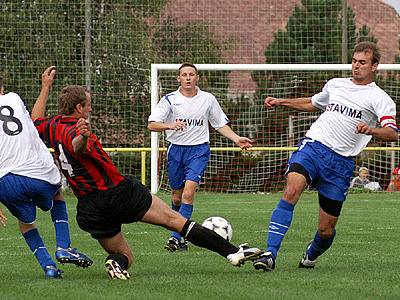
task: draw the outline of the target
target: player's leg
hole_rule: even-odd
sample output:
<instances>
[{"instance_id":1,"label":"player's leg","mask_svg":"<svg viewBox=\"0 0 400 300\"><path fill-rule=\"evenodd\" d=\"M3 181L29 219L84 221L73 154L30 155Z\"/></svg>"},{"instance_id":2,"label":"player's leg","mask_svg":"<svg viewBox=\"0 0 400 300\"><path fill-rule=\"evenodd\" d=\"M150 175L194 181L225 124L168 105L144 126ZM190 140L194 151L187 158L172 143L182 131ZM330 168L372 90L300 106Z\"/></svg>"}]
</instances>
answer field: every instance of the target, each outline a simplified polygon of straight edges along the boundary
<instances>
[{"instance_id":1,"label":"player's leg","mask_svg":"<svg viewBox=\"0 0 400 300\"><path fill-rule=\"evenodd\" d=\"M198 183L190 180L185 181L185 186L182 192L182 201L178 212L185 218L189 220L192 216L193 210L193 203L197 187L198 187ZM164 248L172 252L179 250L183 251L187 250L187 243L185 239L181 237L180 233L173 231L170 238Z\"/></svg>"},{"instance_id":2,"label":"player's leg","mask_svg":"<svg viewBox=\"0 0 400 300\"><path fill-rule=\"evenodd\" d=\"M169 208L161 199L154 195L152 197L152 202L150 207L141 220L143 222L162 226L170 230L179 231L181 235L196 246L202 247L217 253L226 258L235 266L239 266L247 260L256 259L263 252L257 248L251 248L243 245L238 247L227 241L213 231L206 228L196 223L186 219L183 216Z\"/></svg>"},{"instance_id":3,"label":"player's leg","mask_svg":"<svg viewBox=\"0 0 400 300\"><path fill-rule=\"evenodd\" d=\"M287 183L282 197L273 212L269 223L267 237L267 248L260 258L254 262L255 269L260 270L269 271L275 269L275 261L283 239L291 224L295 205L298 201L301 194L307 186L307 181L305 176L301 173L296 172L296 168L300 168L301 166L292 165L290 171L287 176Z\"/></svg>"},{"instance_id":4,"label":"player's leg","mask_svg":"<svg viewBox=\"0 0 400 300\"><path fill-rule=\"evenodd\" d=\"M341 201L330 200L322 195L319 195L319 201L320 205L319 214L319 222L318 229L312 241L308 245L302 259L300 260L299 265L300 268L314 268L317 258L330 248L332 244L336 234L335 228L341 211L343 202Z\"/></svg>"},{"instance_id":5,"label":"player's leg","mask_svg":"<svg viewBox=\"0 0 400 300\"><path fill-rule=\"evenodd\" d=\"M66 263L71 263L83 268L91 266L93 262L88 256L80 252L75 248L70 247L71 243L68 216L66 205L63 195L60 190L54 197L53 206L50 211L52 220L54 224L56 235L56 250L55 255L58 262L63 264Z\"/></svg>"},{"instance_id":6,"label":"player's leg","mask_svg":"<svg viewBox=\"0 0 400 300\"><path fill-rule=\"evenodd\" d=\"M62 278L62 271L58 269L56 264L51 257L40 235L38 230L34 224L29 224L18 221L20 231L24 238L27 244L39 263L41 267L45 273L45 277L50 279L53 278Z\"/></svg>"},{"instance_id":7,"label":"player's leg","mask_svg":"<svg viewBox=\"0 0 400 300\"><path fill-rule=\"evenodd\" d=\"M108 254L109 254L105 260L105 264L108 274L111 279L120 279L125 280L130 278L130 274L127 270L132 264L134 259L133 254L129 245L127 241L121 231L118 234L112 237L103 238L99 238L98 241Z\"/></svg>"}]
</instances>

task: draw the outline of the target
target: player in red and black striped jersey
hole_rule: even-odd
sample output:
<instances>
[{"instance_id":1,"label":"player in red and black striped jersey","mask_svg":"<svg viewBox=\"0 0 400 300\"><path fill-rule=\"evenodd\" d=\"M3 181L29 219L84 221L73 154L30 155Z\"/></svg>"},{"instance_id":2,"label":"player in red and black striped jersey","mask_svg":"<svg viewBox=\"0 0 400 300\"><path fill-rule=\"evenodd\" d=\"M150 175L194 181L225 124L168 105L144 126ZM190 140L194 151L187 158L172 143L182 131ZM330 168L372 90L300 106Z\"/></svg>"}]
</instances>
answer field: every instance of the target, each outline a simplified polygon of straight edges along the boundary
<instances>
[{"instance_id":1,"label":"player in red and black striped jersey","mask_svg":"<svg viewBox=\"0 0 400 300\"><path fill-rule=\"evenodd\" d=\"M133 261L133 255L129 245L121 231L121 224L139 221L162 226L170 230L177 231L189 241L198 246L206 248L227 258L232 265L239 266L248 260L253 260L259 257L263 251L243 245L238 247L230 243L214 232L200 225L185 218L173 210L157 196L151 194L148 189L135 179L122 176L113 164L95 135L91 133L88 119L91 111L91 94L81 86L70 85L63 88L59 96L59 107L60 115L48 118L43 118L48 97L39 97L32 111L32 115L40 135L55 151L63 173L72 187L75 195L78 199L77 210L77 223L81 229L90 233L109 254L106 260L106 267L110 278L129 279L129 274L127 270Z\"/></svg>"}]
</instances>

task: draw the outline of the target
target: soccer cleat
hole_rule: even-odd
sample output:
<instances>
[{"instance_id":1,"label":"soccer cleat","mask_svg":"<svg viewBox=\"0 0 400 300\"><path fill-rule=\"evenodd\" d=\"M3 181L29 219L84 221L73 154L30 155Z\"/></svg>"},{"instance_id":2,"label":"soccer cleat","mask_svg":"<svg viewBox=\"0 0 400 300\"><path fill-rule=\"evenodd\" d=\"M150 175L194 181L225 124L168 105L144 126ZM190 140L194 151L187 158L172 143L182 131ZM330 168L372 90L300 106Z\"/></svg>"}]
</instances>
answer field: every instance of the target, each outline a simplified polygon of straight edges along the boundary
<instances>
[{"instance_id":1,"label":"soccer cleat","mask_svg":"<svg viewBox=\"0 0 400 300\"><path fill-rule=\"evenodd\" d=\"M61 279L63 271L59 269L52 265L47 265L49 266L46 266L44 271L45 273L45 278L48 279Z\"/></svg>"},{"instance_id":2,"label":"soccer cleat","mask_svg":"<svg viewBox=\"0 0 400 300\"><path fill-rule=\"evenodd\" d=\"M181 239L178 246L178 251L188 251L188 244L187 240L186 240L183 238L181 238Z\"/></svg>"},{"instance_id":3,"label":"soccer cleat","mask_svg":"<svg viewBox=\"0 0 400 300\"><path fill-rule=\"evenodd\" d=\"M275 259L272 253L270 252L266 252L262 254L261 254L260 258L257 259L253 264L253 265L256 270L271 271L275 268Z\"/></svg>"},{"instance_id":4,"label":"soccer cleat","mask_svg":"<svg viewBox=\"0 0 400 300\"><path fill-rule=\"evenodd\" d=\"M314 260L310 260L307 253L308 250L311 246L313 242L313 239L308 245L306 250L304 254L303 253L303 257L300 261L299 264L299 268L303 268L310 269L314 268L316 263L316 259Z\"/></svg>"},{"instance_id":5,"label":"soccer cleat","mask_svg":"<svg viewBox=\"0 0 400 300\"><path fill-rule=\"evenodd\" d=\"M62 264L69 263L75 264L76 266L84 268L91 266L93 262L89 257L82 253L78 252L76 248L70 248L70 247L65 249L58 247L55 253L55 254L57 261Z\"/></svg>"},{"instance_id":6,"label":"soccer cleat","mask_svg":"<svg viewBox=\"0 0 400 300\"><path fill-rule=\"evenodd\" d=\"M127 270L123 270L120 266L115 260L110 259L105 262L105 266L110 279L115 279L128 280L130 277L130 275L128 271Z\"/></svg>"},{"instance_id":7,"label":"soccer cleat","mask_svg":"<svg viewBox=\"0 0 400 300\"><path fill-rule=\"evenodd\" d=\"M260 257L260 256L263 252L261 249L248 247L247 244L243 244L239 246L239 250L235 253L230 254L226 257L233 266L241 267L240 266L246 261L250 260L254 260Z\"/></svg>"},{"instance_id":8,"label":"soccer cleat","mask_svg":"<svg viewBox=\"0 0 400 300\"><path fill-rule=\"evenodd\" d=\"M174 237L170 237L167 242L165 246L164 245L164 249L165 249L171 252L175 252L179 247L179 243L180 244L178 240Z\"/></svg>"}]
</instances>

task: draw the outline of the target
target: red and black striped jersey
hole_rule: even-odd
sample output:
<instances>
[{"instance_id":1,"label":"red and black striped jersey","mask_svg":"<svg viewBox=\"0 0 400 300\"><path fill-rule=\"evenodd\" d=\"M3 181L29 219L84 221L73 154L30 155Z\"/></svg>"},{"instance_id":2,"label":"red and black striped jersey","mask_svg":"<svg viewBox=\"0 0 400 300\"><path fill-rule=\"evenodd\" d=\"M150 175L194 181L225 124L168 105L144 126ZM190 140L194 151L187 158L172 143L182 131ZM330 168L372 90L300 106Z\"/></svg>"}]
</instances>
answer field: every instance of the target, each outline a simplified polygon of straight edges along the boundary
<instances>
[{"instance_id":1,"label":"red and black striped jersey","mask_svg":"<svg viewBox=\"0 0 400 300\"><path fill-rule=\"evenodd\" d=\"M120 173L102 147L97 137L92 133L90 134L86 151L80 155L76 155L73 150L72 141L75 137L80 135L79 130L75 127L78 119L70 117L64 117L59 115L49 118L37 118L34 123L38 131L40 136L49 147L53 148L61 169L73 191L77 197L89 194L99 190L106 190L119 184L124 178Z\"/></svg>"}]
</instances>

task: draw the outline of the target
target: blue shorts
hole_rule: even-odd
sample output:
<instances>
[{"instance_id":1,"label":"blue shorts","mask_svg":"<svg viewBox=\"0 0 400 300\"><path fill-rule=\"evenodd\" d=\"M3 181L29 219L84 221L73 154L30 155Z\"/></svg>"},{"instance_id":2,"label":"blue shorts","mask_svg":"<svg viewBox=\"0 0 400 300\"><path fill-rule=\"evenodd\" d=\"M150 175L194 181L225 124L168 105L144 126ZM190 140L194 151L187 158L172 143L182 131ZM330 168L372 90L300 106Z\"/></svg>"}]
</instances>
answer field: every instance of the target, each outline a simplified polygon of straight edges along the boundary
<instances>
[{"instance_id":1,"label":"blue shorts","mask_svg":"<svg viewBox=\"0 0 400 300\"><path fill-rule=\"evenodd\" d=\"M36 216L36 206L45 211L51 210L53 203L53 198L56 193L60 189L60 185L54 185L42 180L9 173L0 179L0 200L17 219L24 223L30 224L34 223Z\"/></svg>"},{"instance_id":2,"label":"blue shorts","mask_svg":"<svg viewBox=\"0 0 400 300\"><path fill-rule=\"evenodd\" d=\"M327 198L339 201L344 201L346 198L350 184L350 180L355 166L354 158L350 157L345 157L335 152L331 149L319 142L309 139L305 139L301 141L298 150L294 152L289 160L289 169L291 164L295 163L299 164L306 169L310 177L311 183L311 187L316 189L321 194Z\"/></svg>"},{"instance_id":3,"label":"blue shorts","mask_svg":"<svg viewBox=\"0 0 400 300\"><path fill-rule=\"evenodd\" d=\"M168 147L167 160L168 158L168 174L170 187L175 190L183 189L186 180L190 180L199 183L206 169L210 156L210 148L208 143L191 146L176 145L172 144Z\"/></svg>"}]
</instances>

